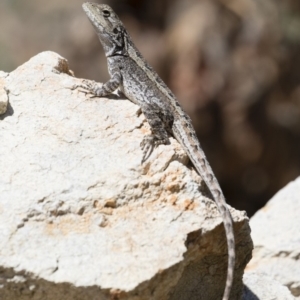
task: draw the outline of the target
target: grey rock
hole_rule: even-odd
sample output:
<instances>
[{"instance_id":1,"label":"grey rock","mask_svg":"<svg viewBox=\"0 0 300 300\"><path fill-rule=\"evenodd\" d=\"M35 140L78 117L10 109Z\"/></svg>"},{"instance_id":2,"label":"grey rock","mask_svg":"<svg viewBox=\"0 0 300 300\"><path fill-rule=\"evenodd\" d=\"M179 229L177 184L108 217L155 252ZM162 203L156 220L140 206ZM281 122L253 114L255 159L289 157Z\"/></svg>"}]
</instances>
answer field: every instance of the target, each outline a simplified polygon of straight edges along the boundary
<instances>
[{"instance_id":1,"label":"grey rock","mask_svg":"<svg viewBox=\"0 0 300 300\"><path fill-rule=\"evenodd\" d=\"M293 300L295 299L290 292L288 288L282 285L277 281L272 278L266 274L259 274L252 272L247 272L244 276L244 280L245 286L243 294L243 300Z\"/></svg>"},{"instance_id":2,"label":"grey rock","mask_svg":"<svg viewBox=\"0 0 300 300\"><path fill-rule=\"evenodd\" d=\"M8 104L8 100L7 91L5 89L5 83L4 78L8 76L8 74L2 71L0 71L0 115L5 113L7 109Z\"/></svg>"},{"instance_id":3,"label":"grey rock","mask_svg":"<svg viewBox=\"0 0 300 300\"><path fill-rule=\"evenodd\" d=\"M214 202L208 198L209 194L201 179L191 167L187 166L188 158L178 143L171 137L171 145L162 145L155 149L148 161L141 166L142 153L140 143L145 133L149 133L149 127L139 108L116 94L109 99L97 98L88 99L84 93L74 87L82 81L73 77L66 60L53 52L45 52L36 56L4 78L5 86L9 91L10 108L0 122L0 233L0 290L1 300L24 299L160 299L216 299L221 297L224 289L227 264L227 247L222 219ZM243 287L242 278L244 268L251 256L252 244L246 213L231 209L236 235L237 264L232 299L240 299Z\"/></svg>"},{"instance_id":4,"label":"grey rock","mask_svg":"<svg viewBox=\"0 0 300 300\"><path fill-rule=\"evenodd\" d=\"M292 294L296 297L300 297L300 207L300 177L289 184L275 195L267 204L250 219L251 233L255 247L253 253L253 257L246 269L260 273L265 273L289 288Z\"/></svg>"}]
</instances>

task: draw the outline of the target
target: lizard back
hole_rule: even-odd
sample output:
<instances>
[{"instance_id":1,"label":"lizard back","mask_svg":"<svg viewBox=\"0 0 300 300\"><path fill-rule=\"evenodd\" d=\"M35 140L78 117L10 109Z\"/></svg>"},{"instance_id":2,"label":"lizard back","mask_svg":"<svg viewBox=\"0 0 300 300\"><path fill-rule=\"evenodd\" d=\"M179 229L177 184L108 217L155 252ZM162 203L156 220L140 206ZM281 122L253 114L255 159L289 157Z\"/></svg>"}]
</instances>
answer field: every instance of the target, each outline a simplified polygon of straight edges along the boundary
<instances>
[{"instance_id":1,"label":"lizard back","mask_svg":"<svg viewBox=\"0 0 300 300\"><path fill-rule=\"evenodd\" d=\"M162 80L155 71L151 68L133 43L127 31L121 21L112 9L107 5L87 2L83 4L83 8L95 29L106 55L108 63L108 68L111 78L102 88L90 89L98 96L108 94L119 86L128 99L140 106L150 125L155 139L150 140L162 143L168 143L168 133L174 136L182 146L187 153L194 166L208 187L217 205L223 220L227 240L228 252L228 258L227 277L223 296L222 300L228 300L233 282L233 275L235 263L235 244L232 219L223 194L219 184L201 147L190 119L183 110L171 91Z\"/></svg>"}]
</instances>

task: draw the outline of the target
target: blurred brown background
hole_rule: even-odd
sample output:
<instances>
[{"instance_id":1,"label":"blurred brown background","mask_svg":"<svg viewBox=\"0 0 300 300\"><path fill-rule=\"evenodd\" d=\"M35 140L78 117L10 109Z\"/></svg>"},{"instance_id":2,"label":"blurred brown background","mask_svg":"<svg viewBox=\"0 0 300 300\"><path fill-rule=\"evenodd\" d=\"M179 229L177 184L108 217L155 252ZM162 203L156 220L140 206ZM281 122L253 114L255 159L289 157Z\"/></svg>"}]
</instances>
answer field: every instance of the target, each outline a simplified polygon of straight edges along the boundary
<instances>
[{"instance_id":1,"label":"blurred brown background","mask_svg":"<svg viewBox=\"0 0 300 300\"><path fill-rule=\"evenodd\" d=\"M246 210L250 216L261 207L281 188L300 174L300 0L275 1L271 0L144 0L113 1L106 0L117 12L125 24L138 48L154 68L172 89L187 112L192 118L201 143L225 193L228 203L237 208ZM81 8L83 1L75 0L70 1L56 0L49 1L33 0L0 0L0 69L9 72L41 51L52 50L67 58L72 69L77 77L106 81L108 77L106 62L102 49L93 29Z\"/></svg>"}]
</instances>

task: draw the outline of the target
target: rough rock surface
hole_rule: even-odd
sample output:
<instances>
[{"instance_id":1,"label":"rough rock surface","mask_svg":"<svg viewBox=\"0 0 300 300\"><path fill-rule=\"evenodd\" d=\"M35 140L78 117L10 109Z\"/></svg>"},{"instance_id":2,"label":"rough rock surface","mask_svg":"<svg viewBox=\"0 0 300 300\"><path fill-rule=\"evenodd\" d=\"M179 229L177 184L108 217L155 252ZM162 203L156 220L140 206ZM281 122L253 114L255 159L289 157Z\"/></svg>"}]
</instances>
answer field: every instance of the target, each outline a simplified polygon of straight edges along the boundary
<instances>
[{"instance_id":1,"label":"rough rock surface","mask_svg":"<svg viewBox=\"0 0 300 300\"><path fill-rule=\"evenodd\" d=\"M2 71L0 71L0 115L5 113L7 109L8 101L7 93L6 92L4 88L5 81L4 80L5 77L9 75L8 74Z\"/></svg>"},{"instance_id":2,"label":"rough rock surface","mask_svg":"<svg viewBox=\"0 0 300 300\"><path fill-rule=\"evenodd\" d=\"M223 225L215 203L208 198L209 194L200 178L188 163L187 156L177 142L171 138L171 146L160 145L153 153L147 162L141 165L140 141L149 130L147 122L137 106L118 96L88 99L85 94L72 87L82 81L73 77L65 59L52 52L45 52L36 56L4 78L5 87L9 97L9 105L6 113L0 117L0 289L1 300L24 299L140 299L179 300L220 299L223 292L227 265L227 247ZM240 299L243 287L242 278L244 268L251 256L252 244L246 213L231 209L236 237L237 260L234 287L231 299Z\"/></svg>"},{"instance_id":3,"label":"rough rock surface","mask_svg":"<svg viewBox=\"0 0 300 300\"><path fill-rule=\"evenodd\" d=\"M267 274L282 284L288 287L293 295L300 298L300 207L300 177L289 184L275 195L267 204L250 219L251 233L255 247L253 253L253 257L247 267L248 271L262 272Z\"/></svg>"},{"instance_id":4,"label":"rough rock surface","mask_svg":"<svg viewBox=\"0 0 300 300\"><path fill-rule=\"evenodd\" d=\"M243 294L243 300L293 300L295 299L290 292L287 287L284 286L266 274L262 274L250 272L246 272L243 279L245 286Z\"/></svg>"}]
</instances>

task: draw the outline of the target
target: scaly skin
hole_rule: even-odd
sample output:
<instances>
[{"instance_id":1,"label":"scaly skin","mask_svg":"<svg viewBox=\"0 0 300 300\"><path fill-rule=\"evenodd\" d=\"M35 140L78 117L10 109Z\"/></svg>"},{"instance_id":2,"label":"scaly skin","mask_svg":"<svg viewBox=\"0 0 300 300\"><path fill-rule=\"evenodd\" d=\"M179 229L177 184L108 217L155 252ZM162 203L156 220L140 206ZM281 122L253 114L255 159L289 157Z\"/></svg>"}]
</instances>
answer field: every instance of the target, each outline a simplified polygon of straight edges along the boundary
<instances>
[{"instance_id":1,"label":"scaly skin","mask_svg":"<svg viewBox=\"0 0 300 300\"><path fill-rule=\"evenodd\" d=\"M107 5L87 2L83 4L83 8L89 19L94 27L106 54L108 64L108 68L111 79L103 85L95 83L87 83L83 87L95 96L105 96L111 93L118 88L125 94L127 98L136 104L139 105L151 127L152 134L145 137L141 143L143 151L143 157L142 162L146 160L150 155L155 146L162 144L169 144L169 134L173 135L186 151L194 166L205 182L209 189L217 205L223 220L227 239L228 251L228 260L227 279L222 300L228 300L233 282L233 275L235 263L235 245L232 218L226 204L224 196L217 180L201 147L190 119L183 110L173 94L153 69L148 64L134 45L130 37L123 24L113 10Z\"/></svg>"}]
</instances>

